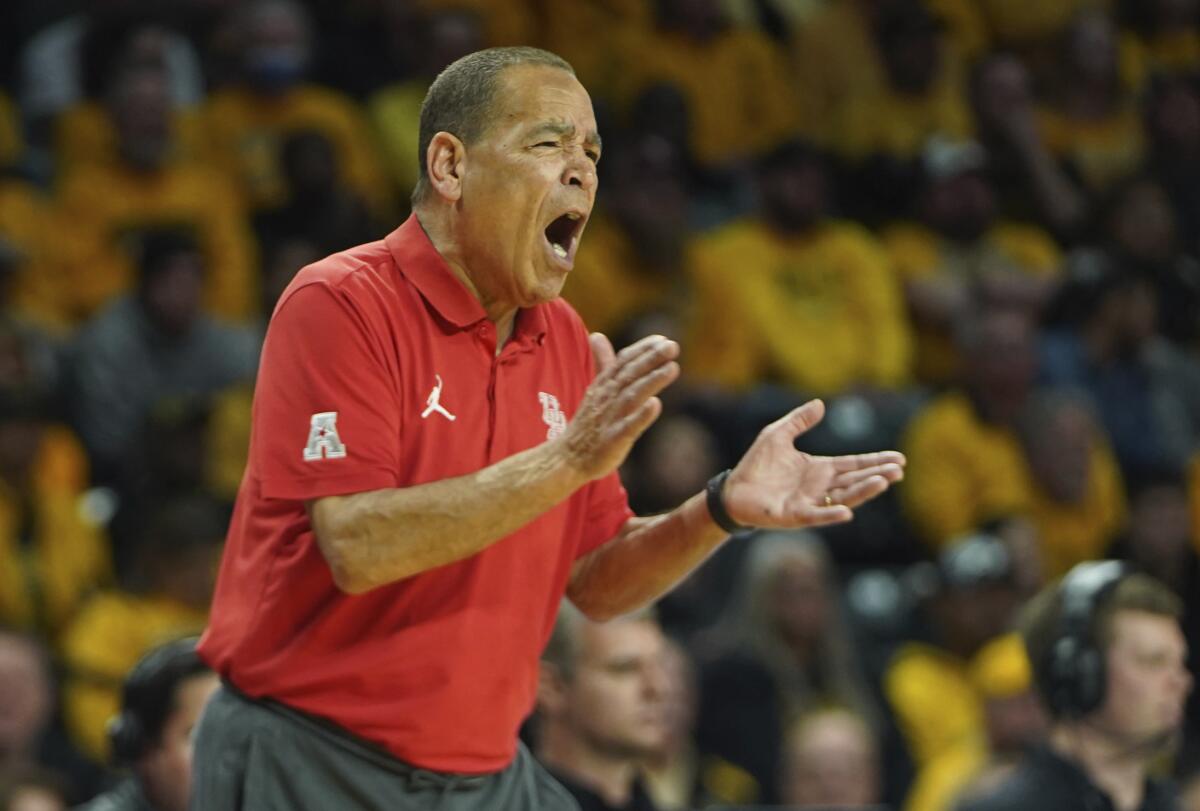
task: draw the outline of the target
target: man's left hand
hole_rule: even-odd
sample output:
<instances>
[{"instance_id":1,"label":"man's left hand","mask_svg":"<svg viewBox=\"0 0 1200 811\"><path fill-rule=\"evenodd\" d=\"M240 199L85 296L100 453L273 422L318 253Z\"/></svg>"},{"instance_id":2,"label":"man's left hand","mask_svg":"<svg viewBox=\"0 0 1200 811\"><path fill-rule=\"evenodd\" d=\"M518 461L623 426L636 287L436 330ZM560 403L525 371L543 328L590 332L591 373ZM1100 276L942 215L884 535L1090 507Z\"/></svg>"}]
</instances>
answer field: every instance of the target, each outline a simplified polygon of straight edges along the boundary
<instances>
[{"instance_id":1,"label":"man's left hand","mask_svg":"<svg viewBox=\"0 0 1200 811\"><path fill-rule=\"evenodd\" d=\"M851 521L854 508L881 494L893 483L902 479L906 460L902 453L891 451L835 457L815 456L795 450L794 440L821 421L826 411L823 402L814 399L766 427L734 469L725 483L724 504L731 518L742 525L769 528L810 527Z\"/></svg>"}]
</instances>

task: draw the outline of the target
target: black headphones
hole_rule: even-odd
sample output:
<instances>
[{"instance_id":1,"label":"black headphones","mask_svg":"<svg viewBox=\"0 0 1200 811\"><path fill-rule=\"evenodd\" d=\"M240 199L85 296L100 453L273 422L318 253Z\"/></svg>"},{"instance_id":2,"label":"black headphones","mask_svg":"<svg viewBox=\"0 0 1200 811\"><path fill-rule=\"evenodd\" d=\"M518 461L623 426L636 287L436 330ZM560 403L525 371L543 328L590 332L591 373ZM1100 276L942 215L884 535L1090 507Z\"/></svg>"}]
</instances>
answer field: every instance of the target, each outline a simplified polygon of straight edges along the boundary
<instances>
[{"instance_id":1,"label":"black headphones","mask_svg":"<svg viewBox=\"0 0 1200 811\"><path fill-rule=\"evenodd\" d=\"M1100 605L1131 570L1121 561L1109 560L1079 563L1065 576L1059 589L1060 615L1058 632L1046 655L1042 676L1043 695L1054 717L1073 719L1082 718L1103 704L1106 689L1106 671L1105 656L1096 637L1095 615Z\"/></svg>"},{"instance_id":2,"label":"black headphones","mask_svg":"<svg viewBox=\"0 0 1200 811\"><path fill-rule=\"evenodd\" d=\"M178 684L188 677L208 671L196 653L196 637L174 640L152 650L141 659L128 674L123 686L121 712L109 721L106 729L114 760L119 764L128 765L138 760L155 744L172 709Z\"/></svg>"}]
</instances>

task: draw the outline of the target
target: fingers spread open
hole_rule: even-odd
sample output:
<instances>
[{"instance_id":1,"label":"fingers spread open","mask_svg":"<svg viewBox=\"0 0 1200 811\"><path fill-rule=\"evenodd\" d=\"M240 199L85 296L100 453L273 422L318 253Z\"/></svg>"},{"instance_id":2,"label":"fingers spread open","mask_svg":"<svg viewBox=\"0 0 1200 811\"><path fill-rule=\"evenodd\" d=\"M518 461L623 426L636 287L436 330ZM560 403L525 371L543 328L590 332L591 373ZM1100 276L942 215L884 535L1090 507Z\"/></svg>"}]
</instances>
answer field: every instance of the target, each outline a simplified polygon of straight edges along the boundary
<instances>
[{"instance_id":1,"label":"fingers spread open","mask_svg":"<svg viewBox=\"0 0 1200 811\"><path fill-rule=\"evenodd\" d=\"M609 368L615 361L615 352L609 339L603 333L595 332L589 335L589 342L593 355L597 375Z\"/></svg>"},{"instance_id":2,"label":"fingers spread open","mask_svg":"<svg viewBox=\"0 0 1200 811\"><path fill-rule=\"evenodd\" d=\"M888 464L894 464L904 468L906 460L903 454L895 451L885 451L881 452L833 457L832 461L837 472L841 473L881 466Z\"/></svg>"},{"instance_id":3,"label":"fingers spread open","mask_svg":"<svg viewBox=\"0 0 1200 811\"><path fill-rule=\"evenodd\" d=\"M845 488L873 476L881 476L889 482L896 482L902 480L904 476L904 468L894 463L888 463L881 465L840 473L835 476L833 483L833 487Z\"/></svg>"}]
</instances>

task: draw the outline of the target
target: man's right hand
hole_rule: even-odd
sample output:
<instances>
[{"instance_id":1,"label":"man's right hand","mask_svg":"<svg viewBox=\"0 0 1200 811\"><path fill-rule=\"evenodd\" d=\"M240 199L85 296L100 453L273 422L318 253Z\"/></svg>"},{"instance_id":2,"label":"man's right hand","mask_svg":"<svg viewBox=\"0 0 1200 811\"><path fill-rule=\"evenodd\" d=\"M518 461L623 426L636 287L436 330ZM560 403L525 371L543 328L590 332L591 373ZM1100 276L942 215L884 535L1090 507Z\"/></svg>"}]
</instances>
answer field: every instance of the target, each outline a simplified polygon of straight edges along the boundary
<instances>
[{"instance_id":1,"label":"man's right hand","mask_svg":"<svg viewBox=\"0 0 1200 811\"><path fill-rule=\"evenodd\" d=\"M560 439L568 464L592 481L614 471L625 459L634 443L661 413L662 406L657 394L678 377L680 369L675 360L679 354L679 344L660 335L648 336L616 353L604 334L594 333L589 338L595 359L597 373L574 417Z\"/></svg>"}]
</instances>

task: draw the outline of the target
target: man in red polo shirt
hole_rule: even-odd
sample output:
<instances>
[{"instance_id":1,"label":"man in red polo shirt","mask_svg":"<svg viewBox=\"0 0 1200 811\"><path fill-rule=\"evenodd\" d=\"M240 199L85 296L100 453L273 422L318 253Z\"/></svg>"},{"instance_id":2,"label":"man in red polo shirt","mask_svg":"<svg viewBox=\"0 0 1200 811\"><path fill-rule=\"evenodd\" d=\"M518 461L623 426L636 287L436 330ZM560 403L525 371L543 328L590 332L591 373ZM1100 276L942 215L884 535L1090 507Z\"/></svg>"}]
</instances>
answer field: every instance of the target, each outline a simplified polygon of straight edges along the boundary
<instances>
[{"instance_id":1,"label":"man in red polo shirt","mask_svg":"<svg viewBox=\"0 0 1200 811\"><path fill-rule=\"evenodd\" d=\"M656 395L678 375L677 344L655 335L615 354L606 338L588 335L576 314L558 296L594 201L600 142L589 98L566 62L541 50L517 48L480 51L448 67L430 89L421 117L422 176L410 219L383 240L339 253L302 270L281 297L266 336L254 406L251 447L201 653L227 683L207 708L197 736L193 809L571 809L572 801L517 743L517 728L534 703L539 661L563 593L592 618L609 618L646 604L680 580L739 525L802 526L849 520L852 508L900 478L903 458L893 452L832 459L799 454L793 438L821 418L822 404L812 402L765 430L740 464L669 515L634 518L615 470L662 409Z\"/></svg>"}]
</instances>

